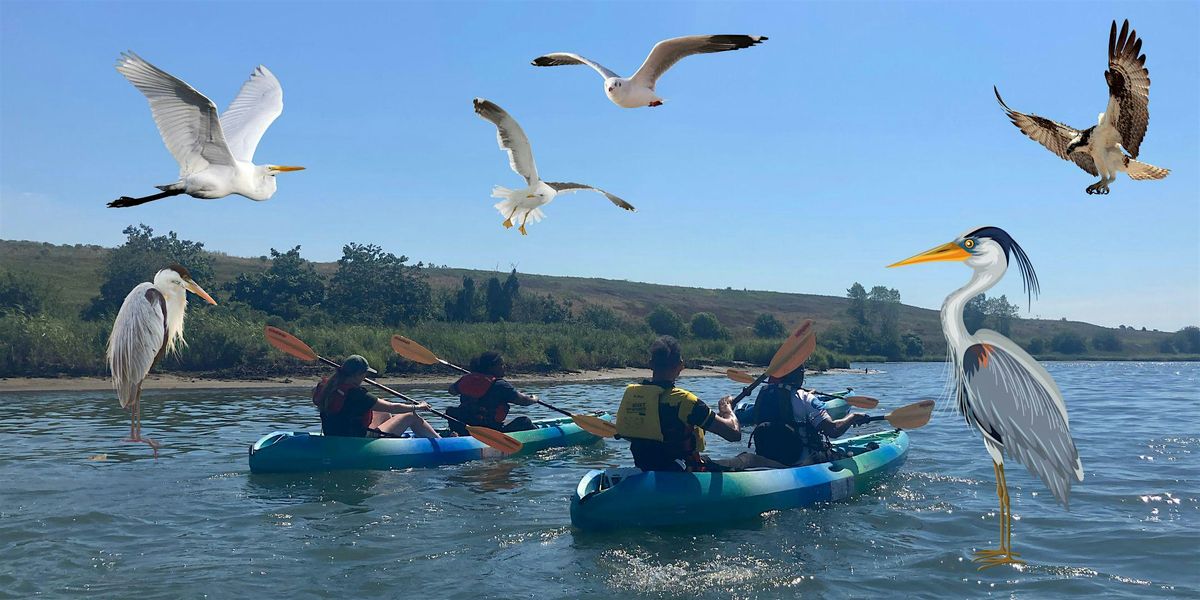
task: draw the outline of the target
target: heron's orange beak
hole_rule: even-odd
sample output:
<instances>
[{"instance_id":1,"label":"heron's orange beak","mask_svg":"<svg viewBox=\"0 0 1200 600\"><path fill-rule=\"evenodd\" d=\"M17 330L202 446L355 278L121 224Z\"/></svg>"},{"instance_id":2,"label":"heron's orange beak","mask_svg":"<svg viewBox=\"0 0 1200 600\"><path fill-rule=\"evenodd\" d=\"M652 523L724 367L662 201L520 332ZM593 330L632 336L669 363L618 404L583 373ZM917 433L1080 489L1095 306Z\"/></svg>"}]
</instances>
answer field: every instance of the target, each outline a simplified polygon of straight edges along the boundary
<instances>
[{"instance_id":1,"label":"heron's orange beak","mask_svg":"<svg viewBox=\"0 0 1200 600\"><path fill-rule=\"evenodd\" d=\"M204 299L208 303L215 306L217 303L209 294L193 281L187 280L185 282L185 286L188 290Z\"/></svg>"},{"instance_id":2,"label":"heron's orange beak","mask_svg":"<svg viewBox=\"0 0 1200 600\"><path fill-rule=\"evenodd\" d=\"M949 242L898 262L888 265L888 268L928 262L943 261L963 261L970 257L970 253L965 250L955 242Z\"/></svg>"},{"instance_id":3,"label":"heron's orange beak","mask_svg":"<svg viewBox=\"0 0 1200 600\"><path fill-rule=\"evenodd\" d=\"M299 166L273 165L269 167L272 171L287 172L305 170L305 167Z\"/></svg>"}]
</instances>

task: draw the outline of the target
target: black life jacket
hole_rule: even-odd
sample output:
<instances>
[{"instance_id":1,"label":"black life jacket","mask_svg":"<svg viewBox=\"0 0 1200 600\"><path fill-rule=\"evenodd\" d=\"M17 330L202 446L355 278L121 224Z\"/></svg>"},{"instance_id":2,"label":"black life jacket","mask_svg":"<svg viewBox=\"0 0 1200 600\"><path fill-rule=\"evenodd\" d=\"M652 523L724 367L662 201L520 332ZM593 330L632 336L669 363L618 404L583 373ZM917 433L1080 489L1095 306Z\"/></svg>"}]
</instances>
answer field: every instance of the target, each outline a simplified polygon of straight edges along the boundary
<instances>
[{"instance_id":1,"label":"black life jacket","mask_svg":"<svg viewBox=\"0 0 1200 600\"><path fill-rule=\"evenodd\" d=\"M461 377L454 383L454 389L460 394L460 409L456 411L462 420L470 424L495 428L502 427L510 409L509 402L499 401L494 398L489 398L489 393L497 378L486 374L472 372Z\"/></svg>"},{"instance_id":2,"label":"black life jacket","mask_svg":"<svg viewBox=\"0 0 1200 600\"><path fill-rule=\"evenodd\" d=\"M373 417L371 409L360 415L347 414L344 410L347 396L352 390L358 389L357 385L341 384L335 389L326 407L322 409L320 402L321 395L329 382L329 378L323 378L313 391L313 403L319 408L322 422L322 430L326 435L360 437L365 436Z\"/></svg>"},{"instance_id":3,"label":"black life jacket","mask_svg":"<svg viewBox=\"0 0 1200 600\"><path fill-rule=\"evenodd\" d=\"M756 399L754 407L756 426L750 437L749 444L755 446L756 454L787 465L795 464L803 455L806 448L811 452L819 452L825 450L828 443L821 434L806 423L801 423L796 420L792 403L796 390L789 386L773 384L763 388Z\"/></svg>"}]
</instances>

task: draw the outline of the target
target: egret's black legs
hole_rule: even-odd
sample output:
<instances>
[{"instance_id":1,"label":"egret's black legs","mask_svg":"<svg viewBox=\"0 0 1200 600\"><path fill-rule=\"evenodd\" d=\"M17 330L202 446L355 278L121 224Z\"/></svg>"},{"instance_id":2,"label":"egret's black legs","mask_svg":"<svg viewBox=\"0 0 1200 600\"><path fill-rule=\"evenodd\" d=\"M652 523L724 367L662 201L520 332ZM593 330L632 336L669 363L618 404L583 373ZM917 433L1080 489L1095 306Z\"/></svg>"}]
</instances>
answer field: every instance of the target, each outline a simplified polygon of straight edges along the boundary
<instances>
[{"instance_id":1,"label":"egret's black legs","mask_svg":"<svg viewBox=\"0 0 1200 600\"><path fill-rule=\"evenodd\" d=\"M156 194L139 198L135 198L124 196L107 204L111 208L121 208L135 206L149 202L172 196L183 194L183 190L166 191Z\"/></svg>"}]
</instances>

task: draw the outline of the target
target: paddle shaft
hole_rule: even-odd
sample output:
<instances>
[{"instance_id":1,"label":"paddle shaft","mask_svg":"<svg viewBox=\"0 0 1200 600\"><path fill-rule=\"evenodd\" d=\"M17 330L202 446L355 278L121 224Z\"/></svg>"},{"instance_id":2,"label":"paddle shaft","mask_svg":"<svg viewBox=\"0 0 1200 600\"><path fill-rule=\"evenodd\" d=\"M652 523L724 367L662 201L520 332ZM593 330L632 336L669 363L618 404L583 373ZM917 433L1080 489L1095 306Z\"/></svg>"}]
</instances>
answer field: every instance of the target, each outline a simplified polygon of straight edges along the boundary
<instances>
[{"instance_id":1,"label":"paddle shaft","mask_svg":"<svg viewBox=\"0 0 1200 600\"><path fill-rule=\"evenodd\" d=\"M363 382L372 385L397 397L407 401L415 403L416 401L402 393L369 378L365 378ZM466 425L463 422L435 409L429 407L428 411L444 419ZM327 358L318 355L317 359L329 366L336 368L340 368L339 364Z\"/></svg>"},{"instance_id":2,"label":"paddle shaft","mask_svg":"<svg viewBox=\"0 0 1200 600\"><path fill-rule=\"evenodd\" d=\"M574 417L573 413L549 404L537 398L536 403L551 410L570 417ZM469 370L440 358L437 358L438 362L443 365L464 374L472 373Z\"/></svg>"}]
</instances>

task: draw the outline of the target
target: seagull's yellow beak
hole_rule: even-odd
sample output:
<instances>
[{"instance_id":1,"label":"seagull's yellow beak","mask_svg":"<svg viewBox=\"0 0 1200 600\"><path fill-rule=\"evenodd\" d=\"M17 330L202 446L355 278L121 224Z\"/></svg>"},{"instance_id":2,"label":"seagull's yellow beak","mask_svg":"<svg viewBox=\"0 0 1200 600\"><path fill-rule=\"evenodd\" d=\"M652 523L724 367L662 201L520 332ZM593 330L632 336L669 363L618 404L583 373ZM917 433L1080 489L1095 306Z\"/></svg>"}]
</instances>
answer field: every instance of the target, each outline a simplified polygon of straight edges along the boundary
<instances>
[{"instance_id":1,"label":"seagull's yellow beak","mask_svg":"<svg viewBox=\"0 0 1200 600\"><path fill-rule=\"evenodd\" d=\"M271 165L268 167L271 171L282 172L287 172L305 170L305 167L299 166L273 165Z\"/></svg>"},{"instance_id":2,"label":"seagull's yellow beak","mask_svg":"<svg viewBox=\"0 0 1200 600\"><path fill-rule=\"evenodd\" d=\"M184 284L187 290L199 296L211 305L216 305L217 303L209 294L193 281L189 280L185 280Z\"/></svg>"},{"instance_id":3,"label":"seagull's yellow beak","mask_svg":"<svg viewBox=\"0 0 1200 600\"><path fill-rule=\"evenodd\" d=\"M943 261L964 261L972 255L955 242L948 242L924 252L898 262L888 265L888 268L928 262Z\"/></svg>"},{"instance_id":4,"label":"seagull's yellow beak","mask_svg":"<svg viewBox=\"0 0 1200 600\"><path fill-rule=\"evenodd\" d=\"M527 199L532 199L538 197L534 194L527 194Z\"/></svg>"}]
</instances>

